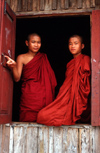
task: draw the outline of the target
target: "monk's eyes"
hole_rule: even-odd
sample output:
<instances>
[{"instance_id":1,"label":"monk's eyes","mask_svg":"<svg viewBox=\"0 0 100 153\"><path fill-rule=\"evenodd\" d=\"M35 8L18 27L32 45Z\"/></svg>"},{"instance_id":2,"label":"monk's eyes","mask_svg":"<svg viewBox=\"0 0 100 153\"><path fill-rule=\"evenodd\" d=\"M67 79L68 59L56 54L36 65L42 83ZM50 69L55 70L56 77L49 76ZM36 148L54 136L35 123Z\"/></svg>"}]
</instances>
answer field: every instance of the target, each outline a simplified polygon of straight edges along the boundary
<instances>
[{"instance_id":1,"label":"monk's eyes","mask_svg":"<svg viewBox=\"0 0 100 153\"><path fill-rule=\"evenodd\" d=\"M78 43L77 42L73 44L71 43L68 44L70 45L77 45Z\"/></svg>"},{"instance_id":2,"label":"monk's eyes","mask_svg":"<svg viewBox=\"0 0 100 153\"><path fill-rule=\"evenodd\" d=\"M75 45L78 44L76 41Z\"/></svg>"},{"instance_id":3,"label":"monk's eyes","mask_svg":"<svg viewBox=\"0 0 100 153\"><path fill-rule=\"evenodd\" d=\"M36 43L41 44L41 42L38 42Z\"/></svg>"},{"instance_id":4,"label":"monk's eyes","mask_svg":"<svg viewBox=\"0 0 100 153\"><path fill-rule=\"evenodd\" d=\"M32 43L35 43L35 41L32 41Z\"/></svg>"},{"instance_id":5,"label":"monk's eyes","mask_svg":"<svg viewBox=\"0 0 100 153\"><path fill-rule=\"evenodd\" d=\"M33 41L32 43L36 43L41 44L41 42L37 42Z\"/></svg>"}]
</instances>

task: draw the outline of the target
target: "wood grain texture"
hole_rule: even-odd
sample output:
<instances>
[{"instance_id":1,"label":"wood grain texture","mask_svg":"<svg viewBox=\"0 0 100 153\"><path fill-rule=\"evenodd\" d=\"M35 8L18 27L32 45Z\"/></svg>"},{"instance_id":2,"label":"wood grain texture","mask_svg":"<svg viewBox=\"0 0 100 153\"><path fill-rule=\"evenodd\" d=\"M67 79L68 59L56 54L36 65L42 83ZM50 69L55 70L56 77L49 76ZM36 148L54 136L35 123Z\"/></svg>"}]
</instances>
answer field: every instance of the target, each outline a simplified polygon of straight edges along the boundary
<instances>
[{"instance_id":1,"label":"wood grain texture","mask_svg":"<svg viewBox=\"0 0 100 153\"><path fill-rule=\"evenodd\" d=\"M56 10L57 8L57 0L52 0L52 10Z\"/></svg>"},{"instance_id":2,"label":"wood grain texture","mask_svg":"<svg viewBox=\"0 0 100 153\"><path fill-rule=\"evenodd\" d=\"M52 10L52 0L45 0L45 10L49 11Z\"/></svg>"},{"instance_id":3,"label":"wood grain texture","mask_svg":"<svg viewBox=\"0 0 100 153\"><path fill-rule=\"evenodd\" d=\"M95 7L96 6L95 1L96 0L91 0L90 3L91 7Z\"/></svg>"},{"instance_id":4,"label":"wood grain texture","mask_svg":"<svg viewBox=\"0 0 100 153\"><path fill-rule=\"evenodd\" d=\"M28 5L27 8L28 11L32 11L32 7L33 1L32 0L28 0L27 5Z\"/></svg>"},{"instance_id":5,"label":"wood grain texture","mask_svg":"<svg viewBox=\"0 0 100 153\"><path fill-rule=\"evenodd\" d=\"M22 11L27 11L27 0L22 0Z\"/></svg>"},{"instance_id":6,"label":"wood grain texture","mask_svg":"<svg viewBox=\"0 0 100 153\"><path fill-rule=\"evenodd\" d=\"M7 1L11 7L12 9L17 15L22 13L24 16L24 14L27 15L30 13L32 14L37 12L37 16L39 14L52 14L56 11L57 14L62 12L60 11L62 11L66 13L71 12L71 14L74 10L74 13L80 10L81 12L87 11L85 12L89 11L88 12L92 11L92 9L96 8L100 8L100 2L97 0L7 0Z\"/></svg>"},{"instance_id":7,"label":"wood grain texture","mask_svg":"<svg viewBox=\"0 0 100 153\"><path fill-rule=\"evenodd\" d=\"M26 153L34 153L32 152L37 153L38 151L38 140L37 142L38 138L38 128L34 127L27 127L27 131L25 132L27 132L26 143Z\"/></svg>"},{"instance_id":8,"label":"wood grain texture","mask_svg":"<svg viewBox=\"0 0 100 153\"><path fill-rule=\"evenodd\" d=\"M69 7L69 0L65 0L65 9L68 9Z\"/></svg>"},{"instance_id":9,"label":"wood grain texture","mask_svg":"<svg viewBox=\"0 0 100 153\"><path fill-rule=\"evenodd\" d=\"M40 0L40 11L43 11L45 6L45 2L44 4L45 1L44 0Z\"/></svg>"},{"instance_id":10,"label":"wood grain texture","mask_svg":"<svg viewBox=\"0 0 100 153\"><path fill-rule=\"evenodd\" d=\"M22 3L21 2L23 1L19 0L17 2L17 11L21 11L22 9Z\"/></svg>"},{"instance_id":11,"label":"wood grain texture","mask_svg":"<svg viewBox=\"0 0 100 153\"><path fill-rule=\"evenodd\" d=\"M99 153L100 149L100 127L93 127L89 125L79 125L71 126L51 127L43 125L37 124L31 124L25 123L27 124L20 124L19 123L10 125L8 124L4 125L0 125L0 153Z\"/></svg>"},{"instance_id":12,"label":"wood grain texture","mask_svg":"<svg viewBox=\"0 0 100 153\"><path fill-rule=\"evenodd\" d=\"M1 149L1 153L9 153L9 147L10 133L10 127L3 125L2 128L2 138Z\"/></svg>"},{"instance_id":13,"label":"wood grain texture","mask_svg":"<svg viewBox=\"0 0 100 153\"><path fill-rule=\"evenodd\" d=\"M77 7L78 9L82 8L82 0L78 0L77 3Z\"/></svg>"},{"instance_id":14,"label":"wood grain texture","mask_svg":"<svg viewBox=\"0 0 100 153\"><path fill-rule=\"evenodd\" d=\"M77 6L77 1L75 0L69 0L69 7L74 8Z\"/></svg>"}]
</instances>

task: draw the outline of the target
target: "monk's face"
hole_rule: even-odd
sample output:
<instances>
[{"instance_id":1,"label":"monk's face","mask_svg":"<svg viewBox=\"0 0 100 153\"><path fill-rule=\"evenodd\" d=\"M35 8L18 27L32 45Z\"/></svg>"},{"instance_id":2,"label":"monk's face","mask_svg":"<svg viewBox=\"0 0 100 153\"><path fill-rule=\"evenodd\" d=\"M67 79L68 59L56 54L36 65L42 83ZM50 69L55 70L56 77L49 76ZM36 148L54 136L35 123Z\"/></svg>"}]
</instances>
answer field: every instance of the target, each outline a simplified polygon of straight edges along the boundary
<instances>
[{"instance_id":1,"label":"monk's face","mask_svg":"<svg viewBox=\"0 0 100 153\"><path fill-rule=\"evenodd\" d=\"M28 46L28 51L30 52L37 53L39 50L41 46L41 38L40 37L36 35L37 36L30 36L29 41L26 41L26 45Z\"/></svg>"},{"instance_id":2,"label":"monk's face","mask_svg":"<svg viewBox=\"0 0 100 153\"><path fill-rule=\"evenodd\" d=\"M68 43L69 47L69 50L73 56L74 58L81 54L82 49L84 48L84 44L81 43L81 41L80 37L71 37L69 40L69 45Z\"/></svg>"}]
</instances>

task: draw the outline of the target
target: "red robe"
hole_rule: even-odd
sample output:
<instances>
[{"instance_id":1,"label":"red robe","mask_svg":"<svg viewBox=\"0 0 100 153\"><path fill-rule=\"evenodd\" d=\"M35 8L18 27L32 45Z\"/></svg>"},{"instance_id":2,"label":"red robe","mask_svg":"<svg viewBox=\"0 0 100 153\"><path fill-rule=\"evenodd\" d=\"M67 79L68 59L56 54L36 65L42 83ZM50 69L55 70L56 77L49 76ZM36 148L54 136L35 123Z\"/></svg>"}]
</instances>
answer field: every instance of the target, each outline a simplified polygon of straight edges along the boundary
<instances>
[{"instance_id":1,"label":"red robe","mask_svg":"<svg viewBox=\"0 0 100 153\"><path fill-rule=\"evenodd\" d=\"M82 119L82 114L85 114L83 115L90 113L90 108L89 110L88 107L90 91L90 58L87 56L82 54L73 59L67 64L66 77L64 82L60 89L58 94L55 100L50 104L46 107L41 110L38 114L37 121L37 123L39 123L51 126L71 125L75 124L75 122ZM83 120L87 119L88 116L86 116L87 117ZM87 110L88 109L88 112Z\"/></svg>"},{"instance_id":2,"label":"red robe","mask_svg":"<svg viewBox=\"0 0 100 153\"><path fill-rule=\"evenodd\" d=\"M20 121L27 121L29 122L36 121L38 111L42 109L44 107L51 103L54 99L55 89L55 87L57 84L54 72L51 67L46 55L47 54L41 53L39 52L30 62L23 66L22 77L22 81L23 81L21 90L22 94L21 93L20 111Z\"/></svg>"}]
</instances>

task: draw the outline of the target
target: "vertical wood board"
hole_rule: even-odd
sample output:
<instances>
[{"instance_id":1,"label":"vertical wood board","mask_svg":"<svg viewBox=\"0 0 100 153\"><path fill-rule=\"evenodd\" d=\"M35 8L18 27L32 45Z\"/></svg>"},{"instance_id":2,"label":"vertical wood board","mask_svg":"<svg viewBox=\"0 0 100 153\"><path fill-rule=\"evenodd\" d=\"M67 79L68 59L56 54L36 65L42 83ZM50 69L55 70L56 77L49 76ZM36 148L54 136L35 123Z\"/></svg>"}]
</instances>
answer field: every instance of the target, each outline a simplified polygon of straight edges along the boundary
<instances>
[{"instance_id":1,"label":"vertical wood board","mask_svg":"<svg viewBox=\"0 0 100 153\"><path fill-rule=\"evenodd\" d=\"M92 56L92 125L95 126L100 125L100 10L94 10L92 13L92 35L91 40Z\"/></svg>"}]
</instances>

